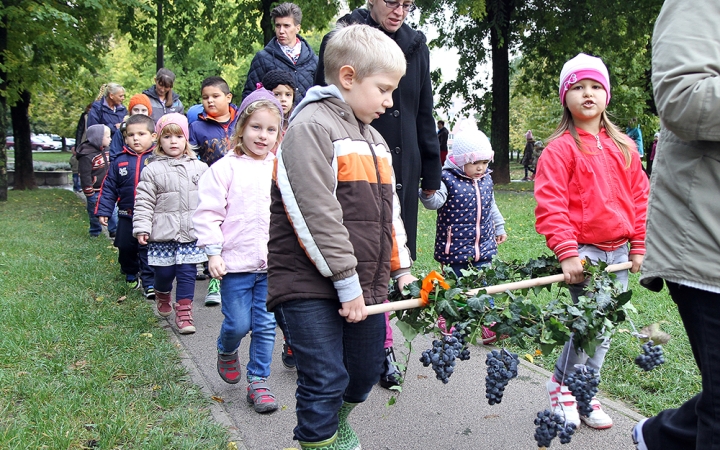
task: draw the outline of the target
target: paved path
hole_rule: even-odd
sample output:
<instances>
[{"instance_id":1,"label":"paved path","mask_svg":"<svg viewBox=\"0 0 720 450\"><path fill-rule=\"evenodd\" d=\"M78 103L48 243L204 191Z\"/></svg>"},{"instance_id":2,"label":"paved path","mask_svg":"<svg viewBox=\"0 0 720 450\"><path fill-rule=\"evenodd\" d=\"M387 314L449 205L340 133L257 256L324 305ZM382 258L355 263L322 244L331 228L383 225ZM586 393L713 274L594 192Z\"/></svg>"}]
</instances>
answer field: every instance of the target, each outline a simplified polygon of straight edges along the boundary
<instances>
[{"instance_id":1,"label":"paved path","mask_svg":"<svg viewBox=\"0 0 720 450\"><path fill-rule=\"evenodd\" d=\"M418 360L420 351L430 347L431 337L418 337L413 343L415 348L411 356L405 383L395 405L386 406L393 393L376 386L365 403L356 408L350 416L350 422L358 434L364 450L468 450L472 449L493 450L536 449L533 421L537 412L550 407L544 386L550 374L542 368L523 362L517 378L510 381L501 404L488 406L484 393L485 356L491 347L477 346L471 348L471 360L459 363L449 383L445 385L435 379L431 368L424 368ZM291 438L296 422L294 410L295 372L284 368L280 362L281 334L278 330L271 375L268 381L281 406L279 410L269 415L258 415L245 401L245 384L232 385L224 383L216 372L216 340L223 317L219 307L205 307L202 302L208 281L198 281L196 287L195 318L197 330L196 334L183 336L174 333L174 316L160 320L178 344L193 381L201 387L208 397L214 396L223 399L222 403L213 402L212 411L214 418L229 428L231 436L240 450L278 450L299 448L299 444ZM581 426L570 444L561 447L565 449L630 450L635 448L630 437L631 429L642 416L625 405L602 398L604 407L616 423L611 429L600 431ZM241 344L240 359L247 363L249 336ZM560 448L559 440L555 439L552 448ZM402 336L396 328L394 336ZM403 347L395 345L396 351Z\"/></svg>"}]
</instances>

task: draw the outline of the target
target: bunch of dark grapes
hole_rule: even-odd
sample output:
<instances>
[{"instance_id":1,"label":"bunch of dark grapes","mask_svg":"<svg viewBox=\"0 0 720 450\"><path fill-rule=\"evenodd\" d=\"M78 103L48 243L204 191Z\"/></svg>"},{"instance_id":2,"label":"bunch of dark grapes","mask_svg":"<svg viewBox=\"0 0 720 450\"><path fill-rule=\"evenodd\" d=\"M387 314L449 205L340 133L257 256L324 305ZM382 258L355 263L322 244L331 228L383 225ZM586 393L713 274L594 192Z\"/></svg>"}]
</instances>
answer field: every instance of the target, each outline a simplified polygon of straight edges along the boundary
<instances>
[{"instance_id":1,"label":"bunch of dark grapes","mask_svg":"<svg viewBox=\"0 0 720 450\"><path fill-rule=\"evenodd\" d=\"M577 401L578 407L578 411L581 416L589 416L592 411L591 401L597 392L600 380L596 370L585 366L577 366L574 373L568 374L565 379L565 383Z\"/></svg>"},{"instance_id":2,"label":"bunch of dark grapes","mask_svg":"<svg viewBox=\"0 0 720 450\"><path fill-rule=\"evenodd\" d=\"M558 435L561 444L568 444L571 440L571 436L575 433L576 425L572 423L565 424L564 420L561 416L547 409L537 413L537 417L534 422L536 429L534 437L539 447L549 447L553 439Z\"/></svg>"},{"instance_id":3,"label":"bunch of dark grapes","mask_svg":"<svg viewBox=\"0 0 720 450\"><path fill-rule=\"evenodd\" d=\"M665 359L663 355L663 350L661 345L654 345L654 341L650 340L642 345L643 353L637 356L635 360L635 364L645 371L649 371L664 363Z\"/></svg>"},{"instance_id":4,"label":"bunch of dark grapes","mask_svg":"<svg viewBox=\"0 0 720 450\"><path fill-rule=\"evenodd\" d=\"M470 353L465 344L463 332L455 330L451 336L443 336L443 339L433 341L432 348L422 352L420 359L424 367L431 365L436 374L436 378L440 380L445 384L449 383L449 378L454 371L456 364L456 358L462 361L470 360Z\"/></svg>"},{"instance_id":5,"label":"bunch of dark grapes","mask_svg":"<svg viewBox=\"0 0 720 450\"><path fill-rule=\"evenodd\" d=\"M489 405L497 404L501 402L504 392L504 390L510 379L515 378L518 374L517 368L519 360L517 354L511 353L504 349L502 351L494 350L486 355L487 376L485 377L486 387L486 395Z\"/></svg>"}]
</instances>

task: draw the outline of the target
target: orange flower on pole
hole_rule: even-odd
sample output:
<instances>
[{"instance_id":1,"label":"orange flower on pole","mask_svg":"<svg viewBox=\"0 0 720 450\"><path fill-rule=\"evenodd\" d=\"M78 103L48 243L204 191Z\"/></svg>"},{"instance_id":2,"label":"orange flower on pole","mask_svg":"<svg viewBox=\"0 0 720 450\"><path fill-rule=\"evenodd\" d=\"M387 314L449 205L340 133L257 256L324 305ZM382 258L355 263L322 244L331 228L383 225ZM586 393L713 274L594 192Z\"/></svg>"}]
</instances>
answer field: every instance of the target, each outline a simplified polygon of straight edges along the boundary
<instances>
[{"instance_id":1,"label":"orange flower on pole","mask_svg":"<svg viewBox=\"0 0 720 450\"><path fill-rule=\"evenodd\" d=\"M427 306L429 303L429 296L430 292L434 291L437 284L439 284L442 288L446 289L450 289L450 286L446 283L441 275L435 271L431 271L422 281L422 286L420 294L422 302L420 306L423 307Z\"/></svg>"}]
</instances>

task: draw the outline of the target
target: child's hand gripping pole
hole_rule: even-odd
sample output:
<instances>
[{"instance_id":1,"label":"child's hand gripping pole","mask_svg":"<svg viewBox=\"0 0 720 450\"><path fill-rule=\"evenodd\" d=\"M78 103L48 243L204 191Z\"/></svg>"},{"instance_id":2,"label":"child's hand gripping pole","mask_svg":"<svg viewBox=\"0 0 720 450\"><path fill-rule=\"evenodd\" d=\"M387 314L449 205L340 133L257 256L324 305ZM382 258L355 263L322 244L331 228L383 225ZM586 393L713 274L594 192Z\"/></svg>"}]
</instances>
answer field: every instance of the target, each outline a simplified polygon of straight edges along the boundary
<instances>
[{"instance_id":1,"label":"child's hand gripping pole","mask_svg":"<svg viewBox=\"0 0 720 450\"><path fill-rule=\"evenodd\" d=\"M556 275L548 276L484 287L467 291L467 295L471 296L483 291L488 294L493 294L502 292L536 287L564 281L564 274L558 274ZM409 309L421 307L424 302L423 298L413 298L405 300L367 306L367 315L373 315L393 311ZM615 272L623 270L629 270L632 266L632 262L629 261L624 263L609 265L604 269L608 272Z\"/></svg>"}]
</instances>

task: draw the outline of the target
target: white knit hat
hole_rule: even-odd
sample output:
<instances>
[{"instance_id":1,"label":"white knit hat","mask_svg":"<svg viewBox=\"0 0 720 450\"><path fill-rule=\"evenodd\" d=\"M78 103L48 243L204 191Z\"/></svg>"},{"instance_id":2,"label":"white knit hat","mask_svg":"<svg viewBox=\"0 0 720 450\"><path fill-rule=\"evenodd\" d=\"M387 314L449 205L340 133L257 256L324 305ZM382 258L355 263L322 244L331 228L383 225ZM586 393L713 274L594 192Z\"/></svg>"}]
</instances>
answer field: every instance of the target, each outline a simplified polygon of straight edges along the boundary
<instances>
[{"instance_id":1,"label":"white knit hat","mask_svg":"<svg viewBox=\"0 0 720 450\"><path fill-rule=\"evenodd\" d=\"M469 128L463 130L458 134L454 136L451 155L449 157L458 167L462 167L468 163L484 160L492 160L494 155L490 142L486 135L475 128Z\"/></svg>"},{"instance_id":2,"label":"white knit hat","mask_svg":"<svg viewBox=\"0 0 720 450\"><path fill-rule=\"evenodd\" d=\"M565 63L561 71L559 86L559 94L562 106L565 106L565 95L572 85L584 79L591 79L601 83L607 94L606 107L610 100L610 85L609 74L607 68L601 59L580 52L578 55Z\"/></svg>"}]
</instances>

